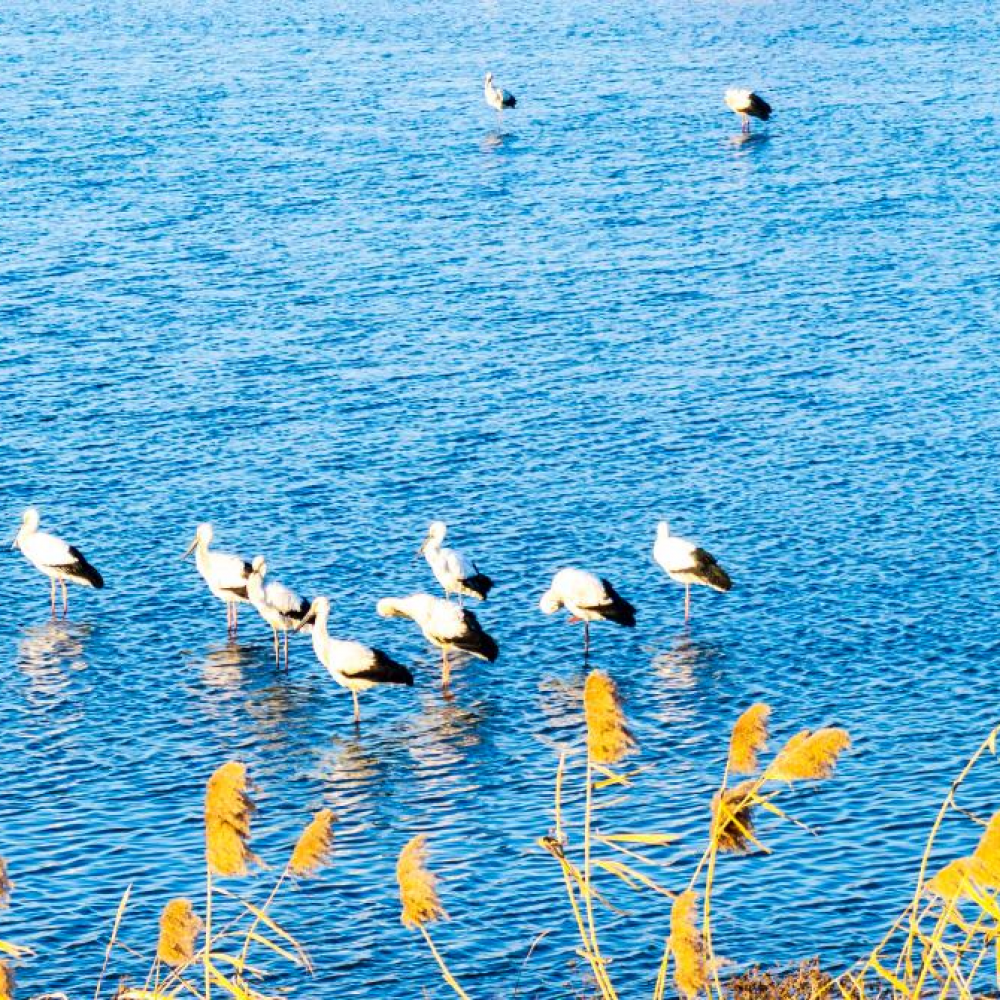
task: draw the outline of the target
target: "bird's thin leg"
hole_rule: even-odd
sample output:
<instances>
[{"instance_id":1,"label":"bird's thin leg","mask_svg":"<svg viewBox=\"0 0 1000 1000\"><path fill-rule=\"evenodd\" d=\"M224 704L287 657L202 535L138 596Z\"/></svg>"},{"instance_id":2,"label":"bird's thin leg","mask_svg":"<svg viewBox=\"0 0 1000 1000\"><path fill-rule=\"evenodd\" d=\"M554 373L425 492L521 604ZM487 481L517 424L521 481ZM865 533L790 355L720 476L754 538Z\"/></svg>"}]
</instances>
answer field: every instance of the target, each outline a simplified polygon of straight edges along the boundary
<instances>
[{"instance_id":1,"label":"bird's thin leg","mask_svg":"<svg viewBox=\"0 0 1000 1000\"><path fill-rule=\"evenodd\" d=\"M276 668L280 666L279 651L279 641L277 628L272 625L275 658Z\"/></svg>"},{"instance_id":2,"label":"bird's thin leg","mask_svg":"<svg viewBox=\"0 0 1000 1000\"><path fill-rule=\"evenodd\" d=\"M55 577L51 577L51 591L50 596L51 614L54 619L56 615L56 581Z\"/></svg>"},{"instance_id":3,"label":"bird's thin leg","mask_svg":"<svg viewBox=\"0 0 1000 1000\"><path fill-rule=\"evenodd\" d=\"M357 727L360 723L360 714L358 696L357 691L352 691L354 706L354 721Z\"/></svg>"},{"instance_id":4,"label":"bird's thin leg","mask_svg":"<svg viewBox=\"0 0 1000 1000\"><path fill-rule=\"evenodd\" d=\"M685 624L689 621L690 613L690 585L689 583L685 585L685 594L684 617Z\"/></svg>"},{"instance_id":5,"label":"bird's thin leg","mask_svg":"<svg viewBox=\"0 0 1000 1000\"><path fill-rule=\"evenodd\" d=\"M234 639L237 635L238 631L238 603L233 602L233 633Z\"/></svg>"},{"instance_id":6,"label":"bird's thin leg","mask_svg":"<svg viewBox=\"0 0 1000 1000\"><path fill-rule=\"evenodd\" d=\"M61 579L60 582L62 590L63 606L63 617L66 618L68 611L68 597L66 583L64 579Z\"/></svg>"},{"instance_id":7,"label":"bird's thin leg","mask_svg":"<svg viewBox=\"0 0 1000 1000\"><path fill-rule=\"evenodd\" d=\"M448 688L450 681L450 664L447 652L447 647L442 646L442 688Z\"/></svg>"},{"instance_id":8,"label":"bird's thin leg","mask_svg":"<svg viewBox=\"0 0 1000 1000\"><path fill-rule=\"evenodd\" d=\"M589 656L589 650L590 646L589 639L589 621L584 621L584 657L585 662Z\"/></svg>"},{"instance_id":9,"label":"bird's thin leg","mask_svg":"<svg viewBox=\"0 0 1000 1000\"><path fill-rule=\"evenodd\" d=\"M230 637L232 633L232 619L231 606L228 600L225 604L227 620L227 637Z\"/></svg>"},{"instance_id":10,"label":"bird's thin leg","mask_svg":"<svg viewBox=\"0 0 1000 1000\"><path fill-rule=\"evenodd\" d=\"M288 668L288 633L287 628L284 632L284 665L287 674Z\"/></svg>"}]
</instances>

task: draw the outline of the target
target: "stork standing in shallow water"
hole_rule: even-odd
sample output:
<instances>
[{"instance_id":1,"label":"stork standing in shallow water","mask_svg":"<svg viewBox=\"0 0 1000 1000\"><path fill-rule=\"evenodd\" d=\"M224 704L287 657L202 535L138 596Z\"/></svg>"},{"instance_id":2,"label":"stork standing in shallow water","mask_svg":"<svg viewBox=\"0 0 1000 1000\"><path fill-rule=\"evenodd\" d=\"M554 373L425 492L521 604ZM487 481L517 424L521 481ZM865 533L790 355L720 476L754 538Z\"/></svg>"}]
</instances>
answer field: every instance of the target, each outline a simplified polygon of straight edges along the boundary
<instances>
[{"instance_id":1,"label":"stork standing in shallow water","mask_svg":"<svg viewBox=\"0 0 1000 1000\"><path fill-rule=\"evenodd\" d=\"M398 598L386 598L378 601L377 612L384 617L406 617L412 619L420 628L427 640L442 650L442 687L447 688L450 681L450 663L447 652L451 649L456 649L491 662L496 660L499 651L496 641L484 631L475 614L446 600L426 594L418 593L408 597Z\"/></svg>"},{"instance_id":2,"label":"stork standing in shallow water","mask_svg":"<svg viewBox=\"0 0 1000 1000\"><path fill-rule=\"evenodd\" d=\"M582 621L584 625L584 657L589 656L589 625L590 621L607 620L629 628L635 626L635 607L618 593L609 581L586 571L572 568L564 568L555 574L549 588L542 597L539 606L544 613L551 614L563 607L571 614L570 622Z\"/></svg>"},{"instance_id":3,"label":"stork standing in shallow water","mask_svg":"<svg viewBox=\"0 0 1000 1000\"><path fill-rule=\"evenodd\" d=\"M741 117L741 132L750 133L750 116L766 121L770 118L772 111L771 105L761 97L747 89L731 88L725 92L724 99L727 106Z\"/></svg>"},{"instance_id":4,"label":"stork standing in shallow water","mask_svg":"<svg viewBox=\"0 0 1000 1000\"><path fill-rule=\"evenodd\" d=\"M56 582L62 586L63 616L67 615L68 607L67 581L98 589L103 588L104 582L100 573L84 556L80 550L57 537L39 530L40 514L36 508L27 508L23 514L21 526L10 548L16 548L41 572L51 579L50 605L53 618L56 613Z\"/></svg>"},{"instance_id":5,"label":"stork standing in shallow water","mask_svg":"<svg viewBox=\"0 0 1000 1000\"><path fill-rule=\"evenodd\" d=\"M195 538L184 554L184 559L194 551L198 570L212 593L226 604L227 614L227 632L232 637L236 637L238 626L238 604L248 601L247 582L252 570L252 565L237 555L209 550L213 537L213 530L211 524L203 523L198 526Z\"/></svg>"},{"instance_id":6,"label":"stork standing in shallow water","mask_svg":"<svg viewBox=\"0 0 1000 1000\"><path fill-rule=\"evenodd\" d=\"M418 552L424 555L436 578L448 596L452 593L459 595L459 605L463 595L475 597L480 600L485 600L494 583L486 574L480 573L476 564L458 551L441 546L448 529L442 521L435 521L430 524L427 535Z\"/></svg>"},{"instance_id":7,"label":"stork standing in shallow water","mask_svg":"<svg viewBox=\"0 0 1000 1000\"><path fill-rule=\"evenodd\" d=\"M310 607L309 602L281 583L274 581L265 584L264 579L267 572L267 565L262 555L257 555L252 562L252 571L247 580L247 594L250 602L266 622L272 627L276 667L280 664L278 632L282 632L284 648L284 667L288 670L288 631L311 631L311 627L301 625Z\"/></svg>"},{"instance_id":8,"label":"stork standing in shallow water","mask_svg":"<svg viewBox=\"0 0 1000 1000\"><path fill-rule=\"evenodd\" d=\"M732 582L729 576L712 555L705 550L684 539L671 535L668 523L662 520L658 525L657 536L653 550L654 559L672 580L685 585L684 621L688 622L690 615L690 584L705 585L716 591L725 592L731 590Z\"/></svg>"},{"instance_id":9,"label":"stork standing in shallow water","mask_svg":"<svg viewBox=\"0 0 1000 1000\"><path fill-rule=\"evenodd\" d=\"M407 668L382 651L356 641L345 641L331 638L328 632L329 600L324 597L317 597L312 603L302 623L313 622L312 641L317 658L336 682L351 691L354 703L354 724L360 724L358 692L382 684L413 685L413 676Z\"/></svg>"},{"instance_id":10,"label":"stork standing in shallow water","mask_svg":"<svg viewBox=\"0 0 1000 1000\"><path fill-rule=\"evenodd\" d=\"M492 71L485 74L484 93L486 103L497 111L499 119L502 123L503 110L507 108L514 108L516 104L516 99L513 94L494 85Z\"/></svg>"}]
</instances>

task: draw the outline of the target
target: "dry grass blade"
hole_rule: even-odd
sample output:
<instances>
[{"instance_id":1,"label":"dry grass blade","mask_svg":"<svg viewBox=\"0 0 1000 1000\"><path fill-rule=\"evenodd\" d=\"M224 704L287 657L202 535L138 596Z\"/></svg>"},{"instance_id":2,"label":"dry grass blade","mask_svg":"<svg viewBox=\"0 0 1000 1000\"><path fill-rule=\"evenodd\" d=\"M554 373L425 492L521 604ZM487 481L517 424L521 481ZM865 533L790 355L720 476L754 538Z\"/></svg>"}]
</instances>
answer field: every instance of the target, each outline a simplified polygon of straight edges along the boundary
<instances>
[{"instance_id":1,"label":"dry grass blade","mask_svg":"<svg viewBox=\"0 0 1000 1000\"><path fill-rule=\"evenodd\" d=\"M767 779L791 782L799 780L816 780L831 776L840 753L850 745L850 737L846 730L832 727L811 732L804 730L792 737L777 755L765 772Z\"/></svg>"},{"instance_id":2,"label":"dry grass blade","mask_svg":"<svg viewBox=\"0 0 1000 1000\"><path fill-rule=\"evenodd\" d=\"M983 834L973 854L973 858L977 865L977 880L983 885L990 888L1000 888L1000 811L992 817Z\"/></svg>"},{"instance_id":3,"label":"dry grass blade","mask_svg":"<svg viewBox=\"0 0 1000 1000\"><path fill-rule=\"evenodd\" d=\"M635 744L627 728L616 684L606 672L595 671L587 676L584 691L584 702L587 732L588 753L592 762L603 764L614 764L621 760Z\"/></svg>"},{"instance_id":4,"label":"dry grass blade","mask_svg":"<svg viewBox=\"0 0 1000 1000\"><path fill-rule=\"evenodd\" d=\"M758 754L766 749L768 737L768 725L771 709L766 703L755 703L742 714L734 725L730 741L729 762L729 770L736 774L752 774L757 770Z\"/></svg>"},{"instance_id":5,"label":"dry grass blade","mask_svg":"<svg viewBox=\"0 0 1000 1000\"><path fill-rule=\"evenodd\" d=\"M13 971L8 963L4 962L0 962L0 1000L15 1000L15 981Z\"/></svg>"},{"instance_id":6,"label":"dry grass blade","mask_svg":"<svg viewBox=\"0 0 1000 1000\"><path fill-rule=\"evenodd\" d=\"M745 782L733 788L721 790L714 795L711 803L714 836L718 850L731 853L746 853L756 841L753 834L754 830L753 809L757 802L756 796L752 792L755 782Z\"/></svg>"},{"instance_id":7,"label":"dry grass blade","mask_svg":"<svg viewBox=\"0 0 1000 1000\"><path fill-rule=\"evenodd\" d=\"M697 905L697 897L693 890L688 890L678 896L671 909L669 948L674 956L675 964L674 978L678 989L685 997L696 997L708 983L708 970L702 933L696 925L694 916Z\"/></svg>"},{"instance_id":8,"label":"dry grass blade","mask_svg":"<svg viewBox=\"0 0 1000 1000\"><path fill-rule=\"evenodd\" d=\"M251 818L255 807L249 796L249 784L245 766L238 762L230 762L217 769L208 781L205 802L206 857L209 868L216 875L244 875L249 864L257 860L248 848Z\"/></svg>"},{"instance_id":9,"label":"dry grass blade","mask_svg":"<svg viewBox=\"0 0 1000 1000\"><path fill-rule=\"evenodd\" d=\"M203 925L202 920L194 911L189 899L177 898L168 902L161 913L157 951L157 958L162 962L173 967L179 967L192 963L195 953L195 943Z\"/></svg>"},{"instance_id":10,"label":"dry grass blade","mask_svg":"<svg viewBox=\"0 0 1000 1000\"><path fill-rule=\"evenodd\" d=\"M425 835L417 835L408 842L400 853L397 864L397 879L399 886L402 910L401 919L405 926L416 928L447 916L440 902L436 888L436 877L426 868L427 848Z\"/></svg>"},{"instance_id":11,"label":"dry grass blade","mask_svg":"<svg viewBox=\"0 0 1000 1000\"><path fill-rule=\"evenodd\" d=\"M296 875L303 876L314 873L326 864L333 847L333 824L336 818L330 809L324 809L317 812L301 834L292 854L288 869Z\"/></svg>"}]
</instances>

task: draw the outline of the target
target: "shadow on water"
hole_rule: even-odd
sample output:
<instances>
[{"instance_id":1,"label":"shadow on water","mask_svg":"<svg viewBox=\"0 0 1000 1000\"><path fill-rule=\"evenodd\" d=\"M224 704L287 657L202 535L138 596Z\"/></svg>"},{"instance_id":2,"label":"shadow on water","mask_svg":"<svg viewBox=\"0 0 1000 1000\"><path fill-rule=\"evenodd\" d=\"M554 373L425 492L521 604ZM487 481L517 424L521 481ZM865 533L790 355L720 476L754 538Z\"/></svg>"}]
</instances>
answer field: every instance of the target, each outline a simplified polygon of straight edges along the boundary
<instances>
[{"instance_id":1,"label":"shadow on water","mask_svg":"<svg viewBox=\"0 0 1000 1000\"><path fill-rule=\"evenodd\" d=\"M481 147L484 152L491 153L497 153L503 151L504 147L512 148L516 141L516 136L513 132L505 131L501 127L492 130L486 134L481 143Z\"/></svg>"},{"instance_id":2,"label":"shadow on water","mask_svg":"<svg viewBox=\"0 0 1000 1000\"><path fill-rule=\"evenodd\" d=\"M761 131L761 132L738 133L727 138L726 144L736 150L749 152L755 148L763 147L770 139L769 133Z\"/></svg>"},{"instance_id":3,"label":"shadow on water","mask_svg":"<svg viewBox=\"0 0 1000 1000\"><path fill-rule=\"evenodd\" d=\"M70 673L84 671L87 667L85 656L85 644L92 630L90 624L77 624L65 619L52 619L42 623L26 628L18 647L18 667L29 680L33 694L52 695L60 693L70 684Z\"/></svg>"}]
</instances>

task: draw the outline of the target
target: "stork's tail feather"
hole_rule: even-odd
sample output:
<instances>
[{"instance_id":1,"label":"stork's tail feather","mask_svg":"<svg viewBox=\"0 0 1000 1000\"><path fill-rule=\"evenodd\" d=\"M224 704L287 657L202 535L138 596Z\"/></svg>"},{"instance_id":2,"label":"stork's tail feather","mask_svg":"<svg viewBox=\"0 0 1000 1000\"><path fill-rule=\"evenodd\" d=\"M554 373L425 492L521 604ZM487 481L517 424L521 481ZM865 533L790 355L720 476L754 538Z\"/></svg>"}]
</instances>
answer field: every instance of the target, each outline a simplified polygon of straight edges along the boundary
<instances>
[{"instance_id":1,"label":"stork's tail feather","mask_svg":"<svg viewBox=\"0 0 1000 1000\"><path fill-rule=\"evenodd\" d=\"M413 676L410 670L387 654L380 650L374 650L375 658L375 663L372 669L366 672L365 678L380 683L398 684L412 686L414 682Z\"/></svg>"},{"instance_id":2,"label":"stork's tail feather","mask_svg":"<svg viewBox=\"0 0 1000 1000\"><path fill-rule=\"evenodd\" d=\"M750 103L747 109L747 113L766 122L770 117L772 112L771 106L762 98L755 94L751 94Z\"/></svg>"},{"instance_id":3,"label":"stork's tail feather","mask_svg":"<svg viewBox=\"0 0 1000 1000\"><path fill-rule=\"evenodd\" d=\"M69 551L74 560L73 564L65 568L68 575L75 581L97 589L103 589L104 581L100 573L84 556L77 548L70 546Z\"/></svg>"},{"instance_id":4,"label":"stork's tail feather","mask_svg":"<svg viewBox=\"0 0 1000 1000\"><path fill-rule=\"evenodd\" d=\"M602 610L606 619L626 627L634 627L636 623L636 610L634 606L617 592L608 580L602 579L602 583L610 600L610 607Z\"/></svg>"},{"instance_id":5,"label":"stork's tail feather","mask_svg":"<svg viewBox=\"0 0 1000 1000\"><path fill-rule=\"evenodd\" d=\"M512 108L516 107L516 98L512 95L508 94L503 98L502 106L506 108Z\"/></svg>"},{"instance_id":6,"label":"stork's tail feather","mask_svg":"<svg viewBox=\"0 0 1000 1000\"><path fill-rule=\"evenodd\" d=\"M458 649L491 662L495 661L499 654L499 648L496 642L482 627L473 613L466 611L465 616L465 622L469 629L468 634L454 641L453 645Z\"/></svg>"},{"instance_id":7,"label":"stork's tail feather","mask_svg":"<svg viewBox=\"0 0 1000 1000\"><path fill-rule=\"evenodd\" d=\"M473 576L462 580L463 586L467 588L477 597L481 600L486 600L487 596L494 585L493 581L487 576L481 573L477 573Z\"/></svg>"},{"instance_id":8,"label":"stork's tail feather","mask_svg":"<svg viewBox=\"0 0 1000 1000\"><path fill-rule=\"evenodd\" d=\"M732 586L732 580L728 574L715 559L712 555L705 550L698 548L693 554L698 574L703 582L711 588L721 592L729 591Z\"/></svg>"}]
</instances>

